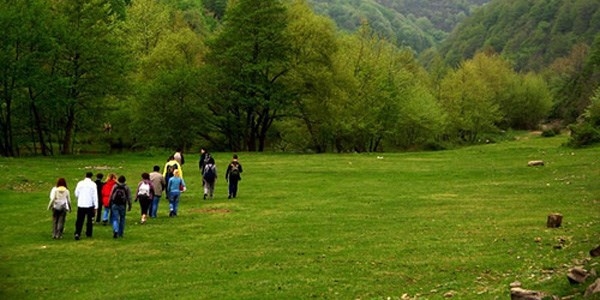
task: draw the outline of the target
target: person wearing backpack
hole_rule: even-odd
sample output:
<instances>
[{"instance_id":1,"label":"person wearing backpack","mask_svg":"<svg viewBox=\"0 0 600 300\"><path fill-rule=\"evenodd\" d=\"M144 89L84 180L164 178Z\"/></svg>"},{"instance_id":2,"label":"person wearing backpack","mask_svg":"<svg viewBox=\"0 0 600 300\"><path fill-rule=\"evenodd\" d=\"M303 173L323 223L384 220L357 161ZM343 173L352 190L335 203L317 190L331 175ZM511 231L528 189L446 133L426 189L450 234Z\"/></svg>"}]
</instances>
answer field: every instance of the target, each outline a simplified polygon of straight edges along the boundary
<instances>
[{"instance_id":1,"label":"person wearing backpack","mask_svg":"<svg viewBox=\"0 0 600 300\"><path fill-rule=\"evenodd\" d=\"M130 212L132 207L131 198L131 193L130 189L126 184L126 178L122 175L118 177L118 182L114 186L111 192L110 197L111 216L113 228L113 238L122 237L124 232L126 215L126 209Z\"/></svg>"},{"instance_id":2,"label":"person wearing backpack","mask_svg":"<svg viewBox=\"0 0 600 300\"><path fill-rule=\"evenodd\" d=\"M215 160L210 156L204 168L203 175L204 191L204 195L203 199L206 200L208 196L212 200L214 197L214 193L217 176L217 171L216 169Z\"/></svg>"},{"instance_id":3,"label":"person wearing backpack","mask_svg":"<svg viewBox=\"0 0 600 300\"><path fill-rule=\"evenodd\" d=\"M228 183L228 199L236 198L238 189L238 183L241 179L241 173L243 172L242 165L239 163L237 154L233 154L233 158L228 167L226 171L225 178Z\"/></svg>"},{"instance_id":4,"label":"person wearing backpack","mask_svg":"<svg viewBox=\"0 0 600 300\"><path fill-rule=\"evenodd\" d=\"M75 240L79 240L82 232L84 221L86 222L86 236L91 239L93 232L93 221L96 211L98 208L98 197L96 184L92 181L93 173L87 171L85 179L78 182L74 193L77 198L77 218L75 224L75 231L74 236Z\"/></svg>"},{"instance_id":5,"label":"person wearing backpack","mask_svg":"<svg viewBox=\"0 0 600 300\"><path fill-rule=\"evenodd\" d=\"M169 200L169 204L170 212L168 216L173 217L178 215L178 209L181 192L186 191L186 186L185 181L181 178L180 174L180 170L174 170L174 176L170 178L168 182L166 192Z\"/></svg>"},{"instance_id":6,"label":"person wearing backpack","mask_svg":"<svg viewBox=\"0 0 600 300\"><path fill-rule=\"evenodd\" d=\"M163 172L163 177L165 178L165 182L168 182L169 180L173 175L174 170L179 170L180 173L180 177L183 178L183 174L181 166L177 160L176 161L173 155L171 155L168 159L168 160L164 167Z\"/></svg>"},{"instance_id":7,"label":"person wearing backpack","mask_svg":"<svg viewBox=\"0 0 600 300\"><path fill-rule=\"evenodd\" d=\"M53 210L53 239L62 239L64 230L64 226L66 219L66 214L71 211L70 191L67 188L67 184L65 178L59 178L56 184L56 186L51 189L50 196L50 201L48 205L48 210Z\"/></svg>"},{"instance_id":8,"label":"person wearing backpack","mask_svg":"<svg viewBox=\"0 0 600 300\"><path fill-rule=\"evenodd\" d=\"M141 173L142 180L138 184L136 192L136 197L135 202L139 201L141 209L141 224L145 224L149 210L151 204L154 197L154 187L152 181L150 181L150 177L149 173Z\"/></svg>"}]
</instances>

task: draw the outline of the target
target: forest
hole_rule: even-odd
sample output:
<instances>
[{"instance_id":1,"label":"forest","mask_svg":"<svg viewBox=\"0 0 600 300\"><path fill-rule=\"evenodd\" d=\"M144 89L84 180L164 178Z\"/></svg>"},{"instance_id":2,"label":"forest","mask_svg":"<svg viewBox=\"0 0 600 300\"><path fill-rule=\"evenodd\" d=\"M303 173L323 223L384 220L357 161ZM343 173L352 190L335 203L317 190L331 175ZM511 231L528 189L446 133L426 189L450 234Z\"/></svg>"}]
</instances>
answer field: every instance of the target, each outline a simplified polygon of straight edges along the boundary
<instances>
[{"instance_id":1,"label":"forest","mask_svg":"<svg viewBox=\"0 0 600 300\"><path fill-rule=\"evenodd\" d=\"M583 146L600 141L600 4L595 0L548 1L442 1L436 6L417 6L418 1L196 0L0 0L0 24L4 30L0 51L0 152L2 156L49 155L120 150L183 149L195 152L201 146L217 151L363 152L447 149L470 144L487 143L510 137L511 130L540 130L547 136L569 129L572 146ZM334 13L347 14L350 7L383 15L409 9L413 12L384 19L393 36L383 33L377 22L355 14L351 27L341 26ZM425 43L413 43L414 32L430 27ZM433 13L442 3L449 3L444 16ZM409 23L389 22L402 19Z\"/></svg>"}]
</instances>

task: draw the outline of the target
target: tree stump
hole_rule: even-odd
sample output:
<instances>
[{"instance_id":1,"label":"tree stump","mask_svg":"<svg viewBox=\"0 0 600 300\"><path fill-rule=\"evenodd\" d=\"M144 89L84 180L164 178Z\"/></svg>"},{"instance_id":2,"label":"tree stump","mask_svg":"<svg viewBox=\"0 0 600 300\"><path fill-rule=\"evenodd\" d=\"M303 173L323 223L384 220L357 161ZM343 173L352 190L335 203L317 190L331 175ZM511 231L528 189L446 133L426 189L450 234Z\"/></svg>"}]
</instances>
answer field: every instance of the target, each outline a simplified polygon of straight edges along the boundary
<instances>
[{"instance_id":1,"label":"tree stump","mask_svg":"<svg viewBox=\"0 0 600 300\"><path fill-rule=\"evenodd\" d=\"M548 214L547 223L547 227L550 228L557 228L561 226L563 216L561 215L563 214L554 213L549 215Z\"/></svg>"}]
</instances>

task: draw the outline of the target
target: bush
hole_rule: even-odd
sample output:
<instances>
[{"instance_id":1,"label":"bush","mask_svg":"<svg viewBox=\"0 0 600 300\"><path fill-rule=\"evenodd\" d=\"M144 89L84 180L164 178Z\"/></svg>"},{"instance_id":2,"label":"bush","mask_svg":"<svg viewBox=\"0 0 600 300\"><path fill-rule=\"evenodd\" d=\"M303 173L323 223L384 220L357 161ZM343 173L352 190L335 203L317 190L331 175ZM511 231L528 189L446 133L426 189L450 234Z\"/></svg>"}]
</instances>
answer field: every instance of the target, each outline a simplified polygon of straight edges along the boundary
<instances>
[{"instance_id":1,"label":"bush","mask_svg":"<svg viewBox=\"0 0 600 300\"><path fill-rule=\"evenodd\" d=\"M574 124L570 125L569 128L571 132L571 136L568 142L569 146L578 148L595 144L600 142L600 130L589 123L583 122L584 123Z\"/></svg>"}]
</instances>

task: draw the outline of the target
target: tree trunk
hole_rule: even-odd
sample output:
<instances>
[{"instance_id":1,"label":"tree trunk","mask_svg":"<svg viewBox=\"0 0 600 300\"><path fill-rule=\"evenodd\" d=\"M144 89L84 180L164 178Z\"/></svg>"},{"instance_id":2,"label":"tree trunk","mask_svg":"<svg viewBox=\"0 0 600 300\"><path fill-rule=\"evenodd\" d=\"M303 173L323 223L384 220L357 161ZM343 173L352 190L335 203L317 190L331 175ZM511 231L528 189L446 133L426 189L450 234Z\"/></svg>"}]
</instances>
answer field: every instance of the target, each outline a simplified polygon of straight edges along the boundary
<instances>
[{"instance_id":1,"label":"tree trunk","mask_svg":"<svg viewBox=\"0 0 600 300\"><path fill-rule=\"evenodd\" d=\"M49 155L49 151L45 141L44 133L42 123L39 112L33 100L31 91L30 89L31 107L32 113L34 121L34 127L37 133L37 137L39 141L41 149L40 149L43 156L47 156Z\"/></svg>"},{"instance_id":2,"label":"tree trunk","mask_svg":"<svg viewBox=\"0 0 600 300\"><path fill-rule=\"evenodd\" d=\"M72 152L72 146L74 131L75 118L74 113L74 109L70 108L69 107L68 112L67 122L65 126L65 132L64 137L62 143L62 149L61 154L71 154Z\"/></svg>"}]
</instances>

